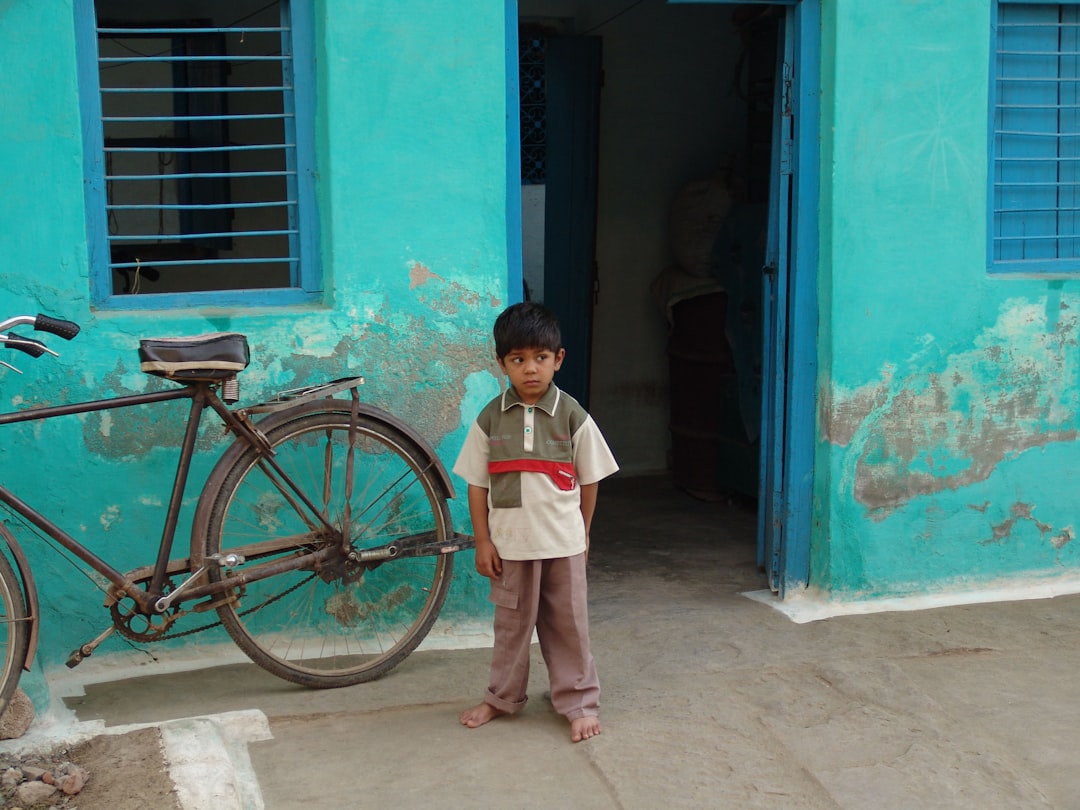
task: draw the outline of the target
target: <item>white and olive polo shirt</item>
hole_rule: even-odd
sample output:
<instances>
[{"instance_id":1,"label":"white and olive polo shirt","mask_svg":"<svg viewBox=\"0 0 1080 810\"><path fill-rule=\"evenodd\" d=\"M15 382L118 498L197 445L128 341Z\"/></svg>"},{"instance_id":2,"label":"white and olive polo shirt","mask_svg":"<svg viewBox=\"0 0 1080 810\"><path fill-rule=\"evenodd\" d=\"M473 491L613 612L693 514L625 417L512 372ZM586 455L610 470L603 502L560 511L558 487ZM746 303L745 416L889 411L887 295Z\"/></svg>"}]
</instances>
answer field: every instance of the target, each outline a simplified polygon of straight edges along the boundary
<instances>
[{"instance_id":1,"label":"white and olive polo shirt","mask_svg":"<svg viewBox=\"0 0 1080 810\"><path fill-rule=\"evenodd\" d=\"M572 556L586 550L586 537L580 509L580 485L595 483L619 470L617 464L597 424L579 403L552 384L536 405L525 405L512 386L485 406L471 427L453 470L469 484L488 490L489 526L492 541L503 560L545 559Z\"/></svg>"}]
</instances>

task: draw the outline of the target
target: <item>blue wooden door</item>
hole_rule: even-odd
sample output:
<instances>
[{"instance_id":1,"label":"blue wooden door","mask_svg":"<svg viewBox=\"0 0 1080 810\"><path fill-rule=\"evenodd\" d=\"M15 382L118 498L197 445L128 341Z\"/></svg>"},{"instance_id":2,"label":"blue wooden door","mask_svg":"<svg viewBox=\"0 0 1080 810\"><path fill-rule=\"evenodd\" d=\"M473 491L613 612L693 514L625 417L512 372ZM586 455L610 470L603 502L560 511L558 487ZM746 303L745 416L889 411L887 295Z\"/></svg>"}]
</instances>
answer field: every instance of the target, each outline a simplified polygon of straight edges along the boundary
<instances>
[{"instance_id":1,"label":"blue wooden door","mask_svg":"<svg viewBox=\"0 0 1080 810\"><path fill-rule=\"evenodd\" d=\"M781 592L784 582L782 572L787 506L784 486L787 372L792 166L794 141L792 97L794 71L793 14L789 7L780 28L775 75L768 226L763 279L763 396L760 453L758 564L767 574L770 588Z\"/></svg>"},{"instance_id":2,"label":"blue wooden door","mask_svg":"<svg viewBox=\"0 0 1080 810\"><path fill-rule=\"evenodd\" d=\"M817 275L819 256L818 212L819 194L820 0L805 0L786 6L778 59L769 244L764 278L766 298L767 374L763 379L762 450L763 474L759 505L759 555L771 588L782 597L789 591L805 588L810 580L814 461L817 438L816 416L818 329Z\"/></svg>"}]
</instances>

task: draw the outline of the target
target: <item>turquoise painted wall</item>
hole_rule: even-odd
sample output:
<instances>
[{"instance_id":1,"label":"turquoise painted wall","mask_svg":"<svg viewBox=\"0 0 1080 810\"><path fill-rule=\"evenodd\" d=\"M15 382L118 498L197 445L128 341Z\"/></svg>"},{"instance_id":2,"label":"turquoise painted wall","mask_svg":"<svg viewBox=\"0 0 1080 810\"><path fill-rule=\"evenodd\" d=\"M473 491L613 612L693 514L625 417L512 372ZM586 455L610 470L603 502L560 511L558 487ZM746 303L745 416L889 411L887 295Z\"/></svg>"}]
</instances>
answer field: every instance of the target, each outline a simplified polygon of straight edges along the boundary
<instances>
[{"instance_id":1,"label":"turquoise painted wall","mask_svg":"<svg viewBox=\"0 0 1080 810\"><path fill-rule=\"evenodd\" d=\"M499 386L489 341L491 322L507 300L505 21L503 4L471 0L434 4L420 0L317 1L318 183L325 299L321 305L298 308L157 310L151 301L140 311L110 312L90 309L84 216L82 158L72 3L0 2L0 70L6 81L0 100L0 222L0 308L4 315L43 312L77 321L85 330L73 343L61 345L61 359L17 360L23 375L0 369L3 409L144 391L166 385L139 372L136 353L139 337L235 330L249 335L254 361L240 377L244 401L253 402L280 389L357 372L368 377L361 396L414 424L450 466L474 414ZM162 414L183 415L183 405L122 418L102 414L3 428L0 463L19 494L122 569L151 562L174 469L179 433ZM74 647L96 636L109 622L92 583L22 530L45 602L38 672L56 667ZM486 614L486 594L467 554L460 556L446 617ZM196 473L204 473L225 441L216 426L203 434ZM463 491L454 505L455 526L468 531ZM114 637L98 653L129 649ZM186 552L188 539L183 526L177 544Z\"/></svg>"},{"instance_id":2,"label":"turquoise painted wall","mask_svg":"<svg viewBox=\"0 0 1080 810\"><path fill-rule=\"evenodd\" d=\"M1080 281L992 277L986 269L988 83L991 3L987 0L918 3L907 0L837 0L825 4L823 35L822 231L819 443L815 488L818 518L812 548L812 585L843 597L920 592L1046 577L1077 570L1075 470L1080 462L1078 385Z\"/></svg>"}]
</instances>

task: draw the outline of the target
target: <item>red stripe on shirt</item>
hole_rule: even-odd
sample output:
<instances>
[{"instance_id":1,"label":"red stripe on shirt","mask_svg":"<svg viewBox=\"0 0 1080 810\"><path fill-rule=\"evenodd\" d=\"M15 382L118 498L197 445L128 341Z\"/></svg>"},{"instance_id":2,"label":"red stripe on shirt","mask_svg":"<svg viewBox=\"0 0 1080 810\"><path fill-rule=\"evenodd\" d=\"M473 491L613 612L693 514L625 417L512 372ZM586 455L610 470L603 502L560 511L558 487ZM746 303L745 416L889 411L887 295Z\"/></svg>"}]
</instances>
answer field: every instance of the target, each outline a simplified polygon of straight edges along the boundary
<instances>
[{"instance_id":1,"label":"red stripe on shirt","mask_svg":"<svg viewBox=\"0 0 1080 810\"><path fill-rule=\"evenodd\" d=\"M495 474L511 472L532 472L546 474L551 477L559 489L568 491L573 489L576 484L576 473L572 463L539 459L513 459L509 460L488 461L488 474Z\"/></svg>"}]
</instances>

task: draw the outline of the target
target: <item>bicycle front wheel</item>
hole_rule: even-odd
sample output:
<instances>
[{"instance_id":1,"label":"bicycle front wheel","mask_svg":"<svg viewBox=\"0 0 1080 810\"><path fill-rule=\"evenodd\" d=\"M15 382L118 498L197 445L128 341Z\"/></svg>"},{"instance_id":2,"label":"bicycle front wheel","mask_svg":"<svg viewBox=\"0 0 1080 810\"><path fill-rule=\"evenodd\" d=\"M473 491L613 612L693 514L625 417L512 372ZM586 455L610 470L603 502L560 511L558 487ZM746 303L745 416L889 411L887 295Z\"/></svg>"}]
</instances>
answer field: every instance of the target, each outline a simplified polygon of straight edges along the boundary
<instances>
[{"instance_id":1,"label":"bicycle front wheel","mask_svg":"<svg viewBox=\"0 0 1080 810\"><path fill-rule=\"evenodd\" d=\"M206 558L239 550L247 559L230 567L210 566L211 583L233 574L243 577L246 568L292 559L319 549L330 553L322 562L247 583L218 598L218 615L233 640L256 663L281 678L310 687L333 688L376 679L394 667L419 645L433 624L446 597L452 571L452 554L436 554L357 562L361 551L384 548L398 540L425 535L440 543L452 534L449 510L427 454L393 426L362 413L351 427L350 413L315 410L286 421L266 433L274 454L268 458L251 448L207 484L211 503L205 545ZM347 546L356 553L352 556L333 550ZM348 543L343 543L344 527L348 526Z\"/></svg>"},{"instance_id":2,"label":"bicycle front wheel","mask_svg":"<svg viewBox=\"0 0 1080 810\"><path fill-rule=\"evenodd\" d=\"M0 713L6 710L17 687L25 663L30 637L30 626L21 581L4 553L0 552Z\"/></svg>"}]
</instances>

